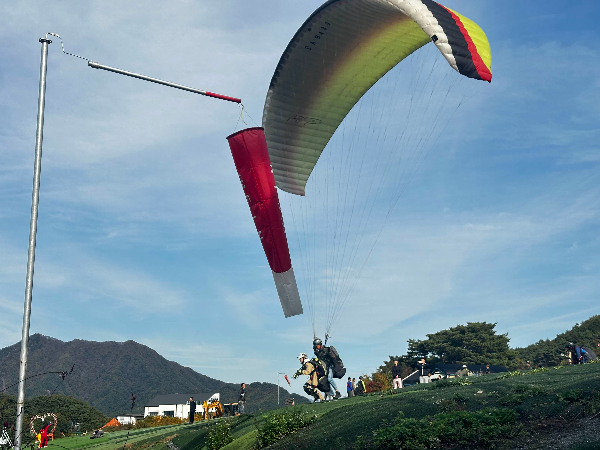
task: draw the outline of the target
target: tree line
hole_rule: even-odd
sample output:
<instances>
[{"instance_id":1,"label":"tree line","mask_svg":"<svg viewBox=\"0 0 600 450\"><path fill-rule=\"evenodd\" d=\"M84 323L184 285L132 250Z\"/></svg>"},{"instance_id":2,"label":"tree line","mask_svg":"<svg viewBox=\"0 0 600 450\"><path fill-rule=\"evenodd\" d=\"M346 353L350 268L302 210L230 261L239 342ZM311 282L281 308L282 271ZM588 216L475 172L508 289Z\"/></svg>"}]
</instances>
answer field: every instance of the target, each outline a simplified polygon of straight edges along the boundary
<instances>
[{"instance_id":1,"label":"tree line","mask_svg":"<svg viewBox=\"0 0 600 450\"><path fill-rule=\"evenodd\" d=\"M567 331L558 335L552 340L546 339L522 348L510 348L508 334L497 334L495 328L498 323L476 322L469 322L465 325L459 325L427 335L426 339L421 340L409 339L407 352L403 355L390 356L376 371L366 378L367 392L377 392L392 388L391 369L396 359L402 367L402 376L406 377L418 368L418 361L424 358L429 365L434 365L439 363L476 365L485 364L504 366L511 370L558 365L565 362L565 346L570 343L597 349L600 342L600 315L596 315Z\"/></svg>"}]
</instances>

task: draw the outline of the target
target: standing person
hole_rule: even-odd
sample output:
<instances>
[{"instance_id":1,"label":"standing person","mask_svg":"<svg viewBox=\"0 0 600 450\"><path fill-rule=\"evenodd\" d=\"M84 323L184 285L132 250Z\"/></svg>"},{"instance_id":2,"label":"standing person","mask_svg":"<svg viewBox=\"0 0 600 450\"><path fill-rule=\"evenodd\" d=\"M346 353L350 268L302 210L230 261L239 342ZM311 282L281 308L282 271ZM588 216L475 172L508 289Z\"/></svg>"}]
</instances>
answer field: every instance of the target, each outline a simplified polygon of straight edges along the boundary
<instances>
[{"instance_id":1,"label":"standing person","mask_svg":"<svg viewBox=\"0 0 600 450\"><path fill-rule=\"evenodd\" d=\"M394 360L394 364L392 367L393 389L399 389L403 387L402 382L401 374L402 370L402 367L398 364L398 360L396 359Z\"/></svg>"},{"instance_id":2,"label":"standing person","mask_svg":"<svg viewBox=\"0 0 600 450\"><path fill-rule=\"evenodd\" d=\"M354 391L356 395L361 395L365 393L365 388L364 383L362 379L362 376L359 376L359 379L357 383L356 384Z\"/></svg>"},{"instance_id":3,"label":"standing person","mask_svg":"<svg viewBox=\"0 0 600 450\"><path fill-rule=\"evenodd\" d=\"M193 399L193 397L190 397L189 404L190 407L189 412L189 423L192 424L194 423L196 407L196 403Z\"/></svg>"},{"instance_id":4,"label":"standing person","mask_svg":"<svg viewBox=\"0 0 600 450\"><path fill-rule=\"evenodd\" d=\"M238 401L238 413L237 415L243 414L246 401L245 384L246 383L241 383L241 387L239 392Z\"/></svg>"},{"instance_id":5,"label":"standing person","mask_svg":"<svg viewBox=\"0 0 600 450\"><path fill-rule=\"evenodd\" d=\"M424 358L421 358L417 363L420 368L421 375L420 376L419 382L422 383L426 383L430 382L430 378L429 367L426 362ZM427 376L424 375L427 373Z\"/></svg>"},{"instance_id":6,"label":"standing person","mask_svg":"<svg viewBox=\"0 0 600 450\"><path fill-rule=\"evenodd\" d=\"M324 368L319 363L309 360L307 353L301 353L298 357L301 367L293 376L294 379L301 375L308 375L309 377L303 388L305 392L313 397L314 401L322 401L325 399L318 388L319 382L319 370L321 371L321 375L324 379L325 375L323 372Z\"/></svg>"},{"instance_id":7,"label":"standing person","mask_svg":"<svg viewBox=\"0 0 600 450\"><path fill-rule=\"evenodd\" d=\"M486 376L487 374L491 374L492 372L490 366L490 364L486 364L485 372Z\"/></svg>"},{"instance_id":8,"label":"standing person","mask_svg":"<svg viewBox=\"0 0 600 450\"><path fill-rule=\"evenodd\" d=\"M328 393L332 398L337 399L341 397L341 395L338 389L336 384L333 379L333 370L336 363L336 359L330 347L324 347L321 340L319 338L315 338L313 342L313 349L315 354L320 361L325 365L327 372L327 376L330 386L330 392ZM334 354L337 355L337 352ZM345 369L342 370L345 372Z\"/></svg>"},{"instance_id":9,"label":"standing person","mask_svg":"<svg viewBox=\"0 0 600 450\"><path fill-rule=\"evenodd\" d=\"M347 397L351 397L354 396L354 390L352 381L351 377L348 377L347 382Z\"/></svg>"},{"instance_id":10,"label":"standing person","mask_svg":"<svg viewBox=\"0 0 600 450\"><path fill-rule=\"evenodd\" d=\"M352 378L352 383L353 397L356 393L356 378Z\"/></svg>"}]
</instances>

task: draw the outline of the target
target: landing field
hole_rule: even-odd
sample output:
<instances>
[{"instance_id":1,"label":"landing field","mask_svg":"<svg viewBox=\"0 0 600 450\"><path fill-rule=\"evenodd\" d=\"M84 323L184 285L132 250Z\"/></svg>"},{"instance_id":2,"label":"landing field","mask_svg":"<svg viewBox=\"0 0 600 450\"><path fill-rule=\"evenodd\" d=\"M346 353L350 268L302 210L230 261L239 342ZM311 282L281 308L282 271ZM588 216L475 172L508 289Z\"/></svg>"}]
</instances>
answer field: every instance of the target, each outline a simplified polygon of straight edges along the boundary
<instances>
[{"instance_id":1,"label":"landing field","mask_svg":"<svg viewBox=\"0 0 600 450\"><path fill-rule=\"evenodd\" d=\"M405 388L398 393L386 392L323 403L282 408L269 414L278 414L298 410L318 417L311 425L274 443L269 449L285 450L298 449L315 450L372 448L373 431L391 426L401 412L406 419L429 420L464 412L476 413L489 408L516 413L518 420L510 428L514 435L494 438L484 446L460 441L460 432L453 437L443 438L431 448L449 449L453 448L544 449L600 449L600 363L587 365L552 368L539 372L534 371L463 378L468 384L458 385L456 381L434 383ZM227 419L222 419L191 425L182 425L132 431L129 440L132 449L166 449L166 443L171 440L181 450L207 450L208 431L220 421L228 420L235 440L222 449L229 450L251 450L256 444L257 428L265 423L266 415L256 414ZM53 442L69 449L78 448L112 450L123 446L127 432L116 432L95 443L88 439L85 446L74 438L59 439Z\"/></svg>"}]
</instances>

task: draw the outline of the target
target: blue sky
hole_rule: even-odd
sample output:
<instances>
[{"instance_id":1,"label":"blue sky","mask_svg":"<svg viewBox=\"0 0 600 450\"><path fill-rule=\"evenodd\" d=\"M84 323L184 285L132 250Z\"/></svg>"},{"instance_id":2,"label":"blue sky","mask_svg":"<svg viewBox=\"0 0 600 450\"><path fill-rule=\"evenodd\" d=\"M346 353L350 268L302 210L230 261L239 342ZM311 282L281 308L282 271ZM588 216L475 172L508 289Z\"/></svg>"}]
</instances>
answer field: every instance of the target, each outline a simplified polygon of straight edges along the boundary
<instances>
[{"instance_id":1,"label":"blue sky","mask_svg":"<svg viewBox=\"0 0 600 450\"><path fill-rule=\"evenodd\" d=\"M467 321L498 322L497 331L509 334L512 346L523 346L558 334L599 311L600 233L600 55L597 48L600 5L596 2L520 2L447 1L447 5L477 22L486 31L492 48L493 83L480 86L432 149L391 214L335 330L334 341L352 375L373 371L388 355L404 353L407 341ZM210 376L230 382L276 381L278 371L293 372L298 352L311 350L312 328L306 316L285 319L224 138L235 130L239 111L234 105L88 68L84 61L62 55L57 39L50 45L39 226L31 331L64 340L133 340L150 346L162 355ZM0 348L20 341L29 222L40 48L38 41L48 30L63 35L67 50L113 66L244 99L248 113L259 122L269 81L280 55L296 30L320 1L229 1L121 2L3 2L0 6L0 59Z\"/></svg>"}]
</instances>

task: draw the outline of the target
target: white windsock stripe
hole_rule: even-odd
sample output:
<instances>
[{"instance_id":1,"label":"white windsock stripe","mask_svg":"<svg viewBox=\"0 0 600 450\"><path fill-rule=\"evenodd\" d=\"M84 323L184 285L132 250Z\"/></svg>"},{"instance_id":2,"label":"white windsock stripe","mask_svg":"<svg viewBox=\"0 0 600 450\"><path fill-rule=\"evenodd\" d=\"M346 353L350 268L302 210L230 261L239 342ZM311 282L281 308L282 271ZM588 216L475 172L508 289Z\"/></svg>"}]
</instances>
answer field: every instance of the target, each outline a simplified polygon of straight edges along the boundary
<instances>
[{"instance_id":1,"label":"white windsock stripe","mask_svg":"<svg viewBox=\"0 0 600 450\"><path fill-rule=\"evenodd\" d=\"M272 272L281 304L286 318L297 315L303 314L303 310L295 277L293 267L288 270L288 271L280 273Z\"/></svg>"}]
</instances>

